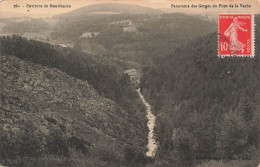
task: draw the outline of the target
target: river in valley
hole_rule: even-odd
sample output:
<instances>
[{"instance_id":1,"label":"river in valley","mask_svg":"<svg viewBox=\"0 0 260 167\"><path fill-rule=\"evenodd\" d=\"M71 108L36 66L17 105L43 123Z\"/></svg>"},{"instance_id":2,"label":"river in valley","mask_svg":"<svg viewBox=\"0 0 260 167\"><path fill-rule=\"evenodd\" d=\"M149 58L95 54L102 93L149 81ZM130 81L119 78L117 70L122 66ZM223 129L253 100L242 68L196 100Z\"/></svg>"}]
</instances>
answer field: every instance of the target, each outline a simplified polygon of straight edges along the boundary
<instances>
[{"instance_id":1,"label":"river in valley","mask_svg":"<svg viewBox=\"0 0 260 167\"><path fill-rule=\"evenodd\" d=\"M150 157L154 157L156 155L157 147L157 143L155 139L155 134L154 130L156 117L153 114L151 110L151 107L144 98L145 97L141 94L140 89L137 89L137 91L140 97L146 108L147 119L148 119L147 125L149 129L148 138L148 143L147 147L148 151L146 152L146 156Z\"/></svg>"}]
</instances>

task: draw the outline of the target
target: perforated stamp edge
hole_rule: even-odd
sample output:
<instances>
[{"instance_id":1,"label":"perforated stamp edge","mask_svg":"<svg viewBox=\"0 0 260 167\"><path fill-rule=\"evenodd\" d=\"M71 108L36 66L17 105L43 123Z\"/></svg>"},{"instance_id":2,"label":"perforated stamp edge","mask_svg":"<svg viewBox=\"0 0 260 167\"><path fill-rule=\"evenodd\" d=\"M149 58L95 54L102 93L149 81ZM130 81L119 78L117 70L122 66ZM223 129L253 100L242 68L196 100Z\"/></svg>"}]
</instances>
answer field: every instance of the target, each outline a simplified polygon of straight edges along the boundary
<instances>
[{"instance_id":1,"label":"perforated stamp edge","mask_svg":"<svg viewBox=\"0 0 260 167\"><path fill-rule=\"evenodd\" d=\"M224 58L225 57L247 57L254 58L255 54L255 25L256 27L255 22L255 15L252 13L218 13L218 32L217 34L218 38L217 36L218 42L217 41L218 48L217 46L218 50L218 57ZM233 15L231 14L238 15L251 15L251 54L250 56L235 54L219 54L219 35L220 37L219 30L219 15Z\"/></svg>"}]
</instances>

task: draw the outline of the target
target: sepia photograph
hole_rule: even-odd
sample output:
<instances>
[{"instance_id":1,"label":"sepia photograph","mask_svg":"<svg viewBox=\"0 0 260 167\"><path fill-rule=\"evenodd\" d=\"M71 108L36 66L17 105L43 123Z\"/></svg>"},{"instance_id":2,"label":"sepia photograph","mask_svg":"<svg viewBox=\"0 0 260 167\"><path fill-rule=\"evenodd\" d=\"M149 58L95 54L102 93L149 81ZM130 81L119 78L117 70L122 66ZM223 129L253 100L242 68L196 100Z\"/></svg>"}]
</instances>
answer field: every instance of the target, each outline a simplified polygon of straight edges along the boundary
<instances>
[{"instance_id":1,"label":"sepia photograph","mask_svg":"<svg viewBox=\"0 0 260 167\"><path fill-rule=\"evenodd\" d=\"M0 0L0 167L260 167L260 26L260 0L85 0Z\"/></svg>"}]
</instances>

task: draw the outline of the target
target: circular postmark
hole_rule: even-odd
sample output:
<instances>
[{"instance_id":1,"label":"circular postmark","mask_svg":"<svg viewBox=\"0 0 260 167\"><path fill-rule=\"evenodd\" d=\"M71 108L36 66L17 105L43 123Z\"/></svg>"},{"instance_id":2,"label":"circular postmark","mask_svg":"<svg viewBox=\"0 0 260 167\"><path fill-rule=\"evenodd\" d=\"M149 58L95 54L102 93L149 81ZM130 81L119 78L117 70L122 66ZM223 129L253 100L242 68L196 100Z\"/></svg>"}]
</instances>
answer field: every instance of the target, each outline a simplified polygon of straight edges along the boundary
<instances>
[{"instance_id":1,"label":"circular postmark","mask_svg":"<svg viewBox=\"0 0 260 167\"><path fill-rule=\"evenodd\" d=\"M207 77L215 79L220 79L231 76L237 71L237 69L240 65L241 59L238 57L233 57L234 52L230 53L230 56L226 56L224 57L218 56L218 37L225 41L229 42L229 41L225 36L221 34L213 33L201 39L196 43L194 48L193 49L193 61L195 65L200 72Z\"/></svg>"}]
</instances>

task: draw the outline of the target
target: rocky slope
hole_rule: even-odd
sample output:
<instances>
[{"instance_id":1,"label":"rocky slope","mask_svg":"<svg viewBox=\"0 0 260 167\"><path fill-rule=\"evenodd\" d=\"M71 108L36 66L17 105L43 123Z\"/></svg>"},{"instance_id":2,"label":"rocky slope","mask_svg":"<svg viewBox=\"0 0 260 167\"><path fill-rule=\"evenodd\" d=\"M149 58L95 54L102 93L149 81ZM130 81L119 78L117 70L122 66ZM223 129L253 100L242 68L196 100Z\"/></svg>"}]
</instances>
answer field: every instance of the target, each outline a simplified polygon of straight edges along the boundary
<instances>
[{"instance_id":1,"label":"rocky slope","mask_svg":"<svg viewBox=\"0 0 260 167\"><path fill-rule=\"evenodd\" d=\"M1 55L0 60L1 64L0 69L0 97L0 161L3 165L24 166L74 166L112 166L124 164L126 158L124 153L126 149L134 150L139 146L141 150L145 144L146 135L142 135L141 125L131 123L127 122L129 115L114 102L98 95L96 92L87 82L71 77L59 70L29 63L12 56L5 56Z\"/></svg>"}]
</instances>

